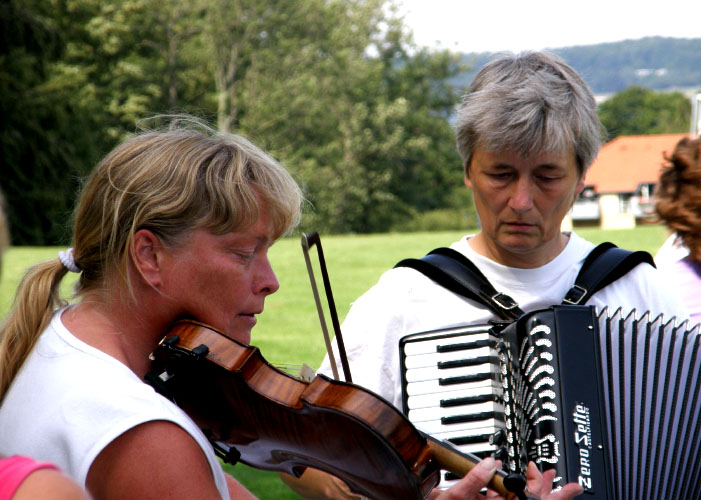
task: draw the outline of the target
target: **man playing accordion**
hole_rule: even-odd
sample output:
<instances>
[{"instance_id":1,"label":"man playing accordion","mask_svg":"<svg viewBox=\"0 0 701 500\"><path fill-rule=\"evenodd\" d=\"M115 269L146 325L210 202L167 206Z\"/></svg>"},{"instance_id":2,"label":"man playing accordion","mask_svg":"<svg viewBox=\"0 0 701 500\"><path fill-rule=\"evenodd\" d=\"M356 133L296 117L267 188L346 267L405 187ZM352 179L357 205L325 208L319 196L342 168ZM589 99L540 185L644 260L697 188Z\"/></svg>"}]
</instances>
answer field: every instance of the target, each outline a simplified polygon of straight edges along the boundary
<instances>
[{"instance_id":1,"label":"man playing accordion","mask_svg":"<svg viewBox=\"0 0 701 500\"><path fill-rule=\"evenodd\" d=\"M581 77L558 56L538 52L502 54L494 58L478 73L457 109L456 129L457 145L463 163L465 184L471 190L480 222L480 230L453 243L451 247L474 263L498 291L507 293L526 312L560 303L572 285L584 259L595 246L573 232L561 230L562 221L585 185L586 173L596 156L601 143L602 129L593 95ZM496 318L492 312L480 304L450 291L413 269L398 266L384 273L376 285L355 301L342 326L345 346L354 382L376 392L398 407L402 408L402 387L399 342L405 335L463 325L485 323ZM683 321L689 316L675 293L664 286L656 269L643 263L593 295L587 303L600 310L647 311ZM311 470L305 474L307 483L322 484L324 480ZM328 356L319 371L331 374ZM326 498L358 498L349 494L337 493ZM297 485L300 492L311 498L318 498Z\"/></svg>"}]
</instances>

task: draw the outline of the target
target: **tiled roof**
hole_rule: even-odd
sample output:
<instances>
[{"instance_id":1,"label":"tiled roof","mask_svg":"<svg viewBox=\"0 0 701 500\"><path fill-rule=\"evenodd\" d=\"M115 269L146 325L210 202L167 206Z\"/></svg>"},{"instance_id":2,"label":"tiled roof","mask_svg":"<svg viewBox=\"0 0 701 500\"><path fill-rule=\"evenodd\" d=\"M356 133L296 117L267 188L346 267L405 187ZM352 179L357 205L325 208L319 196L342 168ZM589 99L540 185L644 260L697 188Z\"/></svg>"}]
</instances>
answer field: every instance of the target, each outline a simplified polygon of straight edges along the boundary
<instances>
[{"instance_id":1,"label":"tiled roof","mask_svg":"<svg viewBox=\"0 0 701 500\"><path fill-rule=\"evenodd\" d=\"M641 183L656 183L664 161L663 154L671 154L678 141L689 134L660 134L654 135L620 136L605 144L600 150L597 158L587 172L586 181L586 186L594 186L597 193L627 193L634 192Z\"/></svg>"}]
</instances>

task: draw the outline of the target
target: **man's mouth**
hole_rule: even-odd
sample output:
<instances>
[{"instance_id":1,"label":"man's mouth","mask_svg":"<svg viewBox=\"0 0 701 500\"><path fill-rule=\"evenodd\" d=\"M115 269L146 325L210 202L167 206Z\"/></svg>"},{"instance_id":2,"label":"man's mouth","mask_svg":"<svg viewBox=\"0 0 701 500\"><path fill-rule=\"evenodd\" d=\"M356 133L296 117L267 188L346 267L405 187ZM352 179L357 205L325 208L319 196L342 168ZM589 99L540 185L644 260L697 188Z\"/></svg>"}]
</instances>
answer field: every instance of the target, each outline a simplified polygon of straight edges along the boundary
<instances>
[{"instance_id":1,"label":"man's mouth","mask_svg":"<svg viewBox=\"0 0 701 500\"><path fill-rule=\"evenodd\" d=\"M508 221L503 224L512 229L514 229L527 230L533 227L535 227L535 224L531 224L526 222L516 221Z\"/></svg>"}]
</instances>

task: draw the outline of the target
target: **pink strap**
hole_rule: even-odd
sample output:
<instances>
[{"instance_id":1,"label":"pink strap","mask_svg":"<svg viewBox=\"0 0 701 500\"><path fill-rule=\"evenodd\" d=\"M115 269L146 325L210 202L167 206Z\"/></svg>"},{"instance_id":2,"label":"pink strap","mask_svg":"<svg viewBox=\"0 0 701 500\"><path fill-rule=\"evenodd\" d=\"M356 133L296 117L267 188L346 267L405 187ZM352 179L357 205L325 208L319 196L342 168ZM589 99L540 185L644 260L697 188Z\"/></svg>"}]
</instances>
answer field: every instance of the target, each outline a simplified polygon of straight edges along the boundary
<instances>
[{"instance_id":1,"label":"pink strap","mask_svg":"<svg viewBox=\"0 0 701 500\"><path fill-rule=\"evenodd\" d=\"M39 462L31 458L20 456L13 456L6 458L0 459L0 500L10 500L19 487L22 482L28 475L37 470L46 468L57 469L55 465L48 462Z\"/></svg>"}]
</instances>

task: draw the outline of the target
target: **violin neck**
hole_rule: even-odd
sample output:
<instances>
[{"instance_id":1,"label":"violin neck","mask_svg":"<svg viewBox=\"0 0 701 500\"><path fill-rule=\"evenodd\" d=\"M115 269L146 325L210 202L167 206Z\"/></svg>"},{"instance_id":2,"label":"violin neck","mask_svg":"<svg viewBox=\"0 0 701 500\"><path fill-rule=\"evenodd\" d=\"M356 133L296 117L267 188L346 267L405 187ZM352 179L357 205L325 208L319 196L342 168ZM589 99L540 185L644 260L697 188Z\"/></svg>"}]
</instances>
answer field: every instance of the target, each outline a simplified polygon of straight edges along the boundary
<instances>
[{"instance_id":1,"label":"violin neck","mask_svg":"<svg viewBox=\"0 0 701 500\"><path fill-rule=\"evenodd\" d=\"M462 452L450 444L438 440L430 436L426 435L427 440L433 456L441 468L459 476L463 477L469 473L477 464L480 460L477 456L467 453ZM515 497L514 493L507 491L502 480L507 475L502 471L498 469L488 486L488 487L496 491L507 499Z\"/></svg>"}]
</instances>

